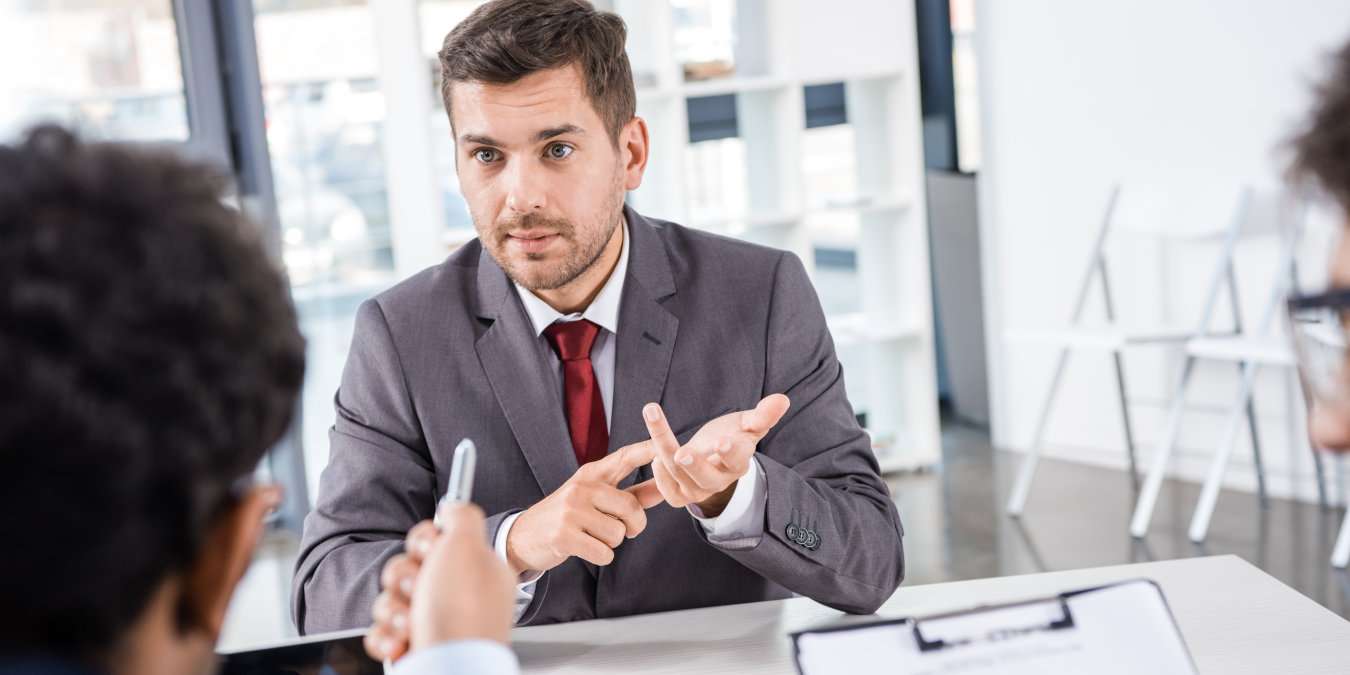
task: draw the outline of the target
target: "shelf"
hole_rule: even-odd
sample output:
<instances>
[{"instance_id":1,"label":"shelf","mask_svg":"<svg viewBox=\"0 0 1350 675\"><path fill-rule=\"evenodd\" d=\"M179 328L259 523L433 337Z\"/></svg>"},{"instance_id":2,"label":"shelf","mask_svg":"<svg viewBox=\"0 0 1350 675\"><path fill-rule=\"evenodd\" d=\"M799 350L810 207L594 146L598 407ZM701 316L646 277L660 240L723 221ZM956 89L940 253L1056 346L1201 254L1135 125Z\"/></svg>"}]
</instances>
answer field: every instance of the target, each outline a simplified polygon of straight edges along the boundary
<instances>
[{"instance_id":1,"label":"shelf","mask_svg":"<svg viewBox=\"0 0 1350 675\"><path fill-rule=\"evenodd\" d=\"M862 344L914 340L922 337L923 333L921 327L914 323L891 319L878 322L860 312L827 317L827 323L836 347Z\"/></svg>"},{"instance_id":2,"label":"shelf","mask_svg":"<svg viewBox=\"0 0 1350 675\"><path fill-rule=\"evenodd\" d=\"M827 324L836 348L844 351L851 403L865 412L882 471L924 470L941 464L940 421L938 417L922 143L913 10L909 4L888 2L826 3L732 0L738 6L734 62L739 70L714 79L686 82L672 47L676 16L667 0L623 0L631 26L652 26L656 34L643 41L634 69L655 74L636 90L640 111L653 122L651 164L636 203L653 214L713 232L787 250L798 256L814 281L849 296L847 306L860 311L827 315ZM816 248L836 246L857 252L855 269L817 268ZM718 117L688 102L693 98L735 96L735 133L728 137L725 124L726 100ZM807 88L843 83L843 114L832 116L839 92L814 92ZM689 110L694 107L696 137L711 143L691 145ZM854 58L860 47L876 51L881 60ZM856 29L812 31L823 26Z\"/></svg>"},{"instance_id":3,"label":"shelf","mask_svg":"<svg viewBox=\"0 0 1350 675\"><path fill-rule=\"evenodd\" d=\"M862 196L844 201L832 201L823 205L812 207L807 210L807 215L827 214L845 212L854 212L862 214L880 213L905 209L912 205L912 201L907 195L885 195L877 197Z\"/></svg>"},{"instance_id":4,"label":"shelf","mask_svg":"<svg viewBox=\"0 0 1350 675\"><path fill-rule=\"evenodd\" d=\"M769 212L712 218L704 218L691 221L690 225L695 228L717 232L738 231L742 229L758 229L788 227L795 225L801 218L801 212L782 211L780 212ZM744 228L735 227L744 225Z\"/></svg>"},{"instance_id":5,"label":"shelf","mask_svg":"<svg viewBox=\"0 0 1350 675\"><path fill-rule=\"evenodd\" d=\"M689 98L758 92L779 89L785 89L794 83L789 80L780 77L766 76L751 76L749 77L734 77L684 83L677 88L684 97Z\"/></svg>"},{"instance_id":6,"label":"shelf","mask_svg":"<svg viewBox=\"0 0 1350 675\"><path fill-rule=\"evenodd\" d=\"M871 429L866 429L872 441L872 451L878 462L880 473L885 474L928 470L936 467L940 462L935 458L940 456L940 452L933 452L929 449L917 450L911 435L901 432L885 437L876 437Z\"/></svg>"},{"instance_id":7,"label":"shelf","mask_svg":"<svg viewBox=\"0 0 1350 675\"><path fill-rule=\"evenodd\" d=\"M882 80L899 77L904 73L903 68L869 73L823 77L817 76L806 79L800 79L776 76L761 76L729 77L683 83L671 86L641 86L636 89L637 99L656 100L675 98L694 98L732 94L751 93L817 85Z\"/></svg>"},{"instance_id":8,"label":"shelf","mask_svg":"<svg viewBox=\"0 0 1350 675\"><path fill-rule=\"evenodd\" d=\"M877 456L880 473L884 475L896 473L927 470L936 466L937 462L922 459L931 453L926 451L922 453L906 453L912 456L892 454L883 454L874 451Z\"/></svg>"},{"instance_id":9,"label":"shelf","mask_svg":"<svg viewBox=\"0 0 1350 675\"><path fill-rule=\"evenodd\" d=\"M785 211L721 216L713 218L692 219L688 224L692 227L716 232L737 231L744 229L763 229L792 227L810 216L855 212L861 214L881 213L901 210L909 207L912 203L905 197L896 196L875 200L856 200L851 203L834 203L802 211Z\"/></svg>"},{"instance_id":10,"label":"shelf","mask_svg":"<svg viewBox=\"0 0 1350 675\"><path fill-rule=\"evenodd\" d=\"M799 82L804 86L812 86L826 84L881 80L902 77L906 71L902 68L892 68L869 72L858 72L846 74L828 75L814 75Z\"/></svg>"}]
</instances>

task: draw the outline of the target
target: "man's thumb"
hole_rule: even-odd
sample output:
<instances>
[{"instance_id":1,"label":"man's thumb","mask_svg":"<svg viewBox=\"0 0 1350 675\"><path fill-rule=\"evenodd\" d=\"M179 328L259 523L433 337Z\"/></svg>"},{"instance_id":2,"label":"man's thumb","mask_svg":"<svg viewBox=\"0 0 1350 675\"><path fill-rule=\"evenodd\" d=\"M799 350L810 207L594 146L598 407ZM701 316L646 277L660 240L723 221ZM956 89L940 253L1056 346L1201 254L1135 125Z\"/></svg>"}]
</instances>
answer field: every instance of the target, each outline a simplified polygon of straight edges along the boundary
<instances>
[{"instance_id":1,"label":"man's thumb","mask_svg":"<svg viewBox=\"0 0 1350 675\"><path fill-rule=\"evenodd\" d=\"M625 490L636 497L643 509L649 509L665 501L664 498L660 492L654 479L650 479L641 483L631 486Z\"/></svg>"},{"instance_id":2,"label":"man's thumb","mask_svg":"<svg viewBox=\"0 0 1350 675\"><path fill-rule=\"evenodd\" d=\"M790 407L790 399L784 394L771 394L761 400L753 410L742 413L741 420L742 431L762 436L780 421Z\"/></svg>"}]
</instances>

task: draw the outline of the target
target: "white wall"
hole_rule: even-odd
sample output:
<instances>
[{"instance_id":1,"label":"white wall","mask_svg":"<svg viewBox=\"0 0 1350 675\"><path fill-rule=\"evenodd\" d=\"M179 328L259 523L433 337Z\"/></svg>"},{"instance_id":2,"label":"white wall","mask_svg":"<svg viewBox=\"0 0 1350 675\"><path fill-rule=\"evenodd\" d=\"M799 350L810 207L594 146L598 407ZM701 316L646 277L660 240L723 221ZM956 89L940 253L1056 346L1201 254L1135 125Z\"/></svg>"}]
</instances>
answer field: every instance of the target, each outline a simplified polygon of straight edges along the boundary
<instances>
[{"instance_id":1,"label":"white wall","mask_svg":"<svg viewBox=\"0 0 1350 675\"><path fill-rule=\"evenodd\" d=\"M1075 2L1068 0L982 0L976 8L983 146L980 204L994 437L1000 447L1024 448L1031 440L1036 410L1049 379L1054 353L1050 348L1006 340L1008 330L1063 325L1111 184L1116 181L1184 202L1243 184L1277 185L1282 165L1277 149L1309 102L1309 83L1327 50L1350 38L1350 3L1343 0L1148 0ZM1127 241L1111 247L1119 311L1135 320L1194 317L1214 249L1203 246L1158 246ZM1049 455L1123 467L1123 443L1109 360L1105 355L1086 353L1072 360L1045 446ZM1259 414L1273 492L1312 497L1311 466L1291 418L1288 379L1275 370L1258 381ZM1181 438L1180 475L1200 477L1237 380L1233 366L1200 368ZM1126 361L1136 433L1145 459L1162 427L1178 355L1158 349L1129 354ZM1273 241L1252 241L1239 249L1238 266L1246 320L1255 321L1272 271ZM1251 486L1250 451L1244 441L1229 476L1231 486ZM1094 299L1089 314L1100 316L1101 304ZM1218 313L1219 325L1229 320L1227 311Z\"/></svg>"}]
</instances>

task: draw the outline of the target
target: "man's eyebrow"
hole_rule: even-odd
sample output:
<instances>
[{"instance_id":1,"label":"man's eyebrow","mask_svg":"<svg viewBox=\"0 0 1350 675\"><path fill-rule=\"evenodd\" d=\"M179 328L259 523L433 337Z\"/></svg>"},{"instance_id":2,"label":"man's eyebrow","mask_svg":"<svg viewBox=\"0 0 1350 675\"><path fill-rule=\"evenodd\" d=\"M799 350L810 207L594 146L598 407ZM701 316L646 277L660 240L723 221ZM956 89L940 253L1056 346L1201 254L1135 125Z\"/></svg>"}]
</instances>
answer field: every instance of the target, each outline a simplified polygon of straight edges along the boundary
<instances>
[{"instance_id":1,"label":"man's eyebrow","mask_svg":"<svg viewBox=\"0 0 1350 675\"><path fill-rule=\"evenodd\" d=\"M460 137L461 142L468 144L475 144L491 146L500 146L500 144L490 137L476 134L465 134Z\"/></svg>"},{"instance_id":2,"label":"man's eyebrow","mask_svg":"<svg viewBox=\"0 0 1350 675\"><path fill-rule=\"evenodd\" d=\"M569 133L584 134L586 130L574 124L564 124L559 126L541 130L535 134L534 142L540 142ZM499 147L503 144L488 136L469 133L461 136L460 141L465 144L475 144Z\"/></svg>"},{"instance_id":3,"label":"man's eyebrow","mask_svg":"<svg viewBox=\"0 0 1350 675\"><path fill-rule=\"evenodd\" d=\"M535 135L536 142L540 142L546 140L562 135L570 133L581 134L585 133L584 129L572 124L565 124L560 126L542 130Z\"/></svg>"}]
</instances>

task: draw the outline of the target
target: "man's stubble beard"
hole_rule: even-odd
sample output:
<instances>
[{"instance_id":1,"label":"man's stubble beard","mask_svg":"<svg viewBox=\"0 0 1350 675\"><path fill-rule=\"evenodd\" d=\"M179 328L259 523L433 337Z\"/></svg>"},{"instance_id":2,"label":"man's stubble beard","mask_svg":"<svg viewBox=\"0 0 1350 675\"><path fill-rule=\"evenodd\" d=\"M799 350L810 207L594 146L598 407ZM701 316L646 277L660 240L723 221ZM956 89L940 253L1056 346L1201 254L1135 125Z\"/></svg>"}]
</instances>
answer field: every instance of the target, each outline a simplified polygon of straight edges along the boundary
<instances>
[{"instance_id":1,"label":"man's stubble beard","mask_svg":"<svg viewBox=\"0 0 1350 675\"><path fill-rule=\"evenodd\" d=\"M578 228L571 222L561 219L549 219L529 214L514 220L494 225L490 235L494 244L489 250L493 258L513 282L530 291L550 291L566 286L597 264L622 220L623 191L620 182L621 176L617 176L612 185L611 196L600 217L608 221L608 226L591 229L597 235L582 241L577 240ZM529 276L504 254L508 231L522 229L532 229L536 227L556 230L560 238L574 246L571 252L552 269L539 269L535 277ZM526 254L526 260L537 261L543 257L536 254Z\"/></svg>"}]
</instances>

